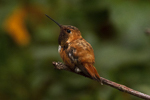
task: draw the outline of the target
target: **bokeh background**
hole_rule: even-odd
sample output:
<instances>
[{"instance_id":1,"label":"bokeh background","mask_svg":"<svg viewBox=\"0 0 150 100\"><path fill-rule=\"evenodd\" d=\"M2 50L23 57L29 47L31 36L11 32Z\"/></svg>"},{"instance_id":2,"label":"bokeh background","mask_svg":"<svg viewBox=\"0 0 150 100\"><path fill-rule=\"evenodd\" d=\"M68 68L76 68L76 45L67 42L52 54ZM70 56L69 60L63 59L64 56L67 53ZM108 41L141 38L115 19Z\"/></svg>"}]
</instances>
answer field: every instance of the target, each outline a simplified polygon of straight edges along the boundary
<instances>
[{"instance_id":1,"label":"bokeh background","mask_svg":"<svg viewBox=\"0 0 150 100\"><path fill-rule=\"evenodd\" d=\"M119 91L113 88L103 85L102 87L99 83L84 77L65 71L56 70L52 64L52 61L62 61L58 53L58 36L60 31L57 25L45 16L46 13L61 24L72 25L78 27L81 32L83 37L93 46L96 60L95 65L100 75L101 76L108 79L145 93L150 95L150 38L148 34L146 36L145 32L150 26L150 0L24 0L20 1L16 0L1 0L0 3L0 53L0 100L141 100L141 99Z\"/></svg>"}]
</instances>

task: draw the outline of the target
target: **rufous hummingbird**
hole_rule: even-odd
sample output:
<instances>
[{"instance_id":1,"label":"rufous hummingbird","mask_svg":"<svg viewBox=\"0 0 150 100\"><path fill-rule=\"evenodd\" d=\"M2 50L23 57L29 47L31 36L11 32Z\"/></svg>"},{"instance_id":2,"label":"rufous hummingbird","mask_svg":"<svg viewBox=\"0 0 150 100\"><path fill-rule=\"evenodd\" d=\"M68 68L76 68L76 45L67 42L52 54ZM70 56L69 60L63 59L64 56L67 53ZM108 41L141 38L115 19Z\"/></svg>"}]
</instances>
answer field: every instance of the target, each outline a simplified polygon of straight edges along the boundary
<instances>
[{"instance_id":1,"label":"rufous hummingbird","mask_svg":"<svg viewBox=\"0 0 150 100\"><path fill-rule=\"evenodd\" d=\"M70 25L62 25L57 22L53 19L47 15L46 15L47 17L57 24L60 28L60 32L58 40L59 45L58 50L62 59L66 66L67 66L72 70L77 72L81 72L81 71L86 75L96 80L101 82L100 77L96 69L93 64L95 63L95 59L94 52L92 47L81 35L81 33L78 28L75 27Z\"/></svg>"}]
</instances>

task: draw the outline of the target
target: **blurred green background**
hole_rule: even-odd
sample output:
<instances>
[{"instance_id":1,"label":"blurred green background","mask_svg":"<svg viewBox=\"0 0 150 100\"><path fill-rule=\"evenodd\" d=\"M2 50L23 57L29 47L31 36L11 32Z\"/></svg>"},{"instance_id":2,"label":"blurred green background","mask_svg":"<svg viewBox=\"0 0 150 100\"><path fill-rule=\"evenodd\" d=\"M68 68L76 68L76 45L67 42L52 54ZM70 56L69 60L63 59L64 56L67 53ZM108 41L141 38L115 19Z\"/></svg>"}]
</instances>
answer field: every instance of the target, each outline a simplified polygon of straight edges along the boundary
<instances>
[{"instance_id":1,"label":"blurred green background","mask_svg":"<svg viewBox=\"0 0 150 100\"><path fill-rule=\"evenodd\" d=\"M99 83L84 77L65 71L55 70L52 61L62 61L57 50L58 44L59 27L53 22L44 15L46 14L50 16L61 24L72 25L78 27L81 32L83 37L91 44L94 50L96 59L95 66L101 76L113 81L150 95L150 37L145 34L146 29L150 27L150 0L76 0L21 0L23 1L0 0L0 20L1 24L0 33L0 100L141 100L141 99L119 91L105 85L101 86Z\"/></svg>"}]
</instances>

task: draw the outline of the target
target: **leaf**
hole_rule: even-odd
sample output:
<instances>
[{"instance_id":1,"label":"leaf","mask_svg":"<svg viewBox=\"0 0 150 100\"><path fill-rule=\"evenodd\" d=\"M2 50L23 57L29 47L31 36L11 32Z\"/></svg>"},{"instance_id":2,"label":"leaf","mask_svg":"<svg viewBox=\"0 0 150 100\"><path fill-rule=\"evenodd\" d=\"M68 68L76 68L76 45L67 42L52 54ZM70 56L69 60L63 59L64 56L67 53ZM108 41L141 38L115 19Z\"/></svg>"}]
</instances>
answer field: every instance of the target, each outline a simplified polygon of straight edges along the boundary
<instances>
[{"instance_id":1,"label":"leaf","mask_svg":"<svg viewBox=\"0 0 150 100\"><path fill-rule=\"evenodd\" d=\"M27 15L27 13L26 9L22 8L18 8L14 10L12 14L8 17L4 23L4 27L5 29L18 45L23 46L28 45L30 41L30 36L27 29L25 25L25 19Z\"/></svg>"}]
</instances>

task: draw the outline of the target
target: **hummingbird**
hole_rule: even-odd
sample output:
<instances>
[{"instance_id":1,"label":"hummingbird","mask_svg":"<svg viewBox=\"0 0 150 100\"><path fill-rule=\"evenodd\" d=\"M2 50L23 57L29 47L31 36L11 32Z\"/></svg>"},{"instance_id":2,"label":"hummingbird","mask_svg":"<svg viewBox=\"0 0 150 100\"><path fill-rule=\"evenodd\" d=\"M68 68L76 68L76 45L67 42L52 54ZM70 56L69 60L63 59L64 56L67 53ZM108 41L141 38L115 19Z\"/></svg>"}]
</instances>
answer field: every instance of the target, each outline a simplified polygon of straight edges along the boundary
<instances>
[{"instance_id":1,"label":"hummingbird","mask_svg":"<svg viewBox=\"0 0 150 100\"><path fill-rule=\"evenodd\" d=\"M57 22L53 19L47 15L45 14L47 17L57 24L60 28L60 33L58 39L59 46L58 47L58 51L62 59L66 66L70 68L70 70L74 71L78 73L81 72L88 76L89 77L97 81L101 82L100 76L99 75L95 67L94 68L95 59L94 52L92 47L82 36L80 31L77 27L70 25L62 25Z\"/></svg>"}]
</instances>

